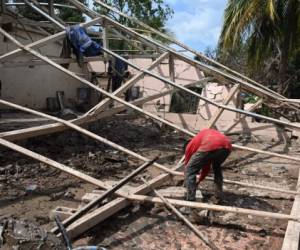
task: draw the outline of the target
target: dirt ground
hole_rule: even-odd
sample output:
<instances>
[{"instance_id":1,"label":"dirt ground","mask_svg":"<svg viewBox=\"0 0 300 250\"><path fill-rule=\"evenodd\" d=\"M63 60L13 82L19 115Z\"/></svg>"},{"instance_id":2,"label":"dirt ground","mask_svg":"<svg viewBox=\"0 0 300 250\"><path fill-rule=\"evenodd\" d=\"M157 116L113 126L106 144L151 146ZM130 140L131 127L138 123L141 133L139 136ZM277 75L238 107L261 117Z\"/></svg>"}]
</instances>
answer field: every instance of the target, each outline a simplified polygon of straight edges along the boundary
<instances>
[{"instance_id":1,"label":"dirt ground","mask_svg":"<svg viewBox=\"0 0 300 250\"><path fill-rule=\"evenodd\" d=\"M53 218L49 217L50 211L58 206L77 208L81 203L81 197L87 192L91 192L95 187L59 171L30 159L10 150L1 147L0 154L0 226L3 219L10 220L11 225L19 221L47 230L51 229L54 225ZM202 242L181 222L169 211L161 206L151 206L147 204L133 204L95 227L73 241L73 246L86 245L96 245L111 249L206 249ZM142 163L135 159L104 145L72 131L29 139L18 143L38 153L104 181L111 180L119 180L127 175ZM220 249L280 249L283 240L287 222L278 220L230 213L212 212L208 219L198 220L193 223ZM141 118L126 120L117 118L102 120L88 126L88 129L102 136L145 156L151 158L161 152L160 163L169 166L173 165L182 157L182 145L186 137L172 130L162 129L156 124L148 120ZM288 189L295 189L298 175L298 169L294 162L238 151L234 151L224 165L224 175L225 179L235 180ZM293 196L225 184L225 196L224 205L289 214L293 203ZM285 146L274 142L267 143L248 140L247 145L256 148L266 149L281 153ZM9 228L4 233L4 249L30 249L18 240L11 240L13 234L8 232ZM205 202L214 204L213 187L213 182L206 181L200 186ZM52 235L48 233L51 242L32 249L62 249L61 244L52 239ZM289 148L289 155L299 155L297 141L293 141ZM145 178L149 179L161 173L153 168L142 174ZM142 184L138 176L129 185L136 186ZM0 131L7 131L7 123L0 123ZM232 136L234 142L239 142L239 136ZM173 180L172 185L181 185L180 181ZM14 126L10 123L9 129L14 128L19 124Z\"/></svg>"}]
</instances>

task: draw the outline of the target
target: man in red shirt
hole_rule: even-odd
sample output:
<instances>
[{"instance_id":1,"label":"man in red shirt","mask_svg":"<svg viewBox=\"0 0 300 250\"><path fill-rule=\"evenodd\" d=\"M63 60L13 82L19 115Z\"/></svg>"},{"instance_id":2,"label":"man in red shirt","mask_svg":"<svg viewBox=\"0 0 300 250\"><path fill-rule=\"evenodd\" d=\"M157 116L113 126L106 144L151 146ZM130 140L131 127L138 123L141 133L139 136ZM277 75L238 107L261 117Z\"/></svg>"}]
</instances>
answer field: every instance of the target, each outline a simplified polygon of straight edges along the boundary
<instances>
[{"instance_id":1,"label":"man in red shirt","mask_svg":"<svg viewBox=\"0 0 300 250\"><path fill-rule=\"evenodd\" d=\"M189 201L195 201L196 197L196 192L197 186L208 174L212 165L214 174L215 194L217 199L221 199L222 197L223 178L221 166L223 162L227 159L232 149L232 147L230 139L221 133L213 129L203 129L189 142L185 149L185 181L187 189L187 195L186 199ZM201 171L198 181L196 180L197 174Z\"/></svg>"}]
</instances>

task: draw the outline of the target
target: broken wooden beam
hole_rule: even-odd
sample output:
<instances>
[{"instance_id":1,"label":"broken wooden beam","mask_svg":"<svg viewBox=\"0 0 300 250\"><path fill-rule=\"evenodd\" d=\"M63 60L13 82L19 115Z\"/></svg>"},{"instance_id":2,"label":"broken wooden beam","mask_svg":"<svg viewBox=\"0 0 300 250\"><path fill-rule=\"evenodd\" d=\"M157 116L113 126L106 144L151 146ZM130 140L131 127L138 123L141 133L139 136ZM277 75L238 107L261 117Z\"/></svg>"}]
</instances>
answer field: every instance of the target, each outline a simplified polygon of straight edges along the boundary
<instances>
[{"instance_id":1,"label":"broken wooden beam","mask_svg":"<svg viewBox=\"0 0 300 250\"><path fill-rule=\"evenodd\" d=\"M145 163L118 182L117 184L108 189L102 194L98 197L90 202L88 204L81 208L68 218L62 222L62 225L66 227L73 223L75 221L88 212L93 208L101 203L106 198L114 193L131 180L154 163L158 158L159 157L155 157L154 159L149 161ZM59 232L59 228L55 228L51 231L56 234Z\"/></svg>"},{"instance_id":2,"label":"broken wooden beam","mask_svg":"<svg viewBox=\"0 0 300 250\"><path fill-rule=\"evenodd\" d=\"M224 212L228 212L246 215L250 215L270 218L283 220L300 221L300 217L285 214L262 211L234 207L215 205L198 202L182 201L184 200L167 199L171 204L177 206L184 206L193 208L198 209L204 209L213 211ZM43 163L47 165L52 166L60 170L76 177L89 183L105 189L109 189L109 187L103 182L95 178L57 162L20 146L5 140L0 139L0 145L11 149ZM127 194L116 190L116 194L122 197L133 201L148 202L162 204L163 202L158 198L143 195L131 194Z\"/></svg>"}]
</instances>

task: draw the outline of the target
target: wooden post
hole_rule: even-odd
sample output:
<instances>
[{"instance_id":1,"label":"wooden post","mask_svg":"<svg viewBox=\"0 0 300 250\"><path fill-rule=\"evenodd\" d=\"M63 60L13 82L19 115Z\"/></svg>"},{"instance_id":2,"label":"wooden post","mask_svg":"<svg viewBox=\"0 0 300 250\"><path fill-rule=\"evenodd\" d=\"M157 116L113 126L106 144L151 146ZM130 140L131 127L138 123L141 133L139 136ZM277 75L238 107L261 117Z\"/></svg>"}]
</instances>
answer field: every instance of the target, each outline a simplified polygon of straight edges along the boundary
<instances>
[{"instance_id":1,"label":"wooden post","mask_svg":"<svg viewBox=\"0 0 300 250\"><path fill-rule=\"evenodd\" d=\"M103 21L102 26L102 36L103 46L105 49L109 49L108 31L108 27L107 22ZM105 53L104 54L105 61L108 61L108 55L109 54Z\"/></svg>"},{"instance_id":2,"label":"wooden post","mask_svg":"<svg viewBox=\"0 0 300 250\"><path fill-rule=\"evenodd\" d=\"M56 16L54 14L54 0L49 0L48 5L48 10L51 17L52 17Z\"/></svg>"},{"instance_id":3,"label":"wooden post","mask_svg":"<svg viewBox=\"0 0 300 250\"><path fill-rule=\"evenodd\" d=\"M236 104L236 108L238 109L242 109L242 100L243 102L242 98L241 93L242 95L241 89L242 91L240 84L238 90L238 91L236 99L236 103L234 104ZM240 113L236 113L236 120L240 120L241 119L241 115Z\"/></svg>"},{"instance_id":4,"label":"wooden post","mask_svg":"<svg viewBox=\"0 0 300 250\"><path fill-rule=\"evenodd\" d=\"M5 0L0 0L1 8L1 13L4 13L6 9L5 2Z\"/></svg>"},{"instance_id":5,"label":"wooden post","mask_svg":"<svg viewBox=\"0 0 300 250\"><path fill-rule=\"evenodd\" d=\"M169 72L170 80L173 82L175 82L175 67L174 56L171 54L169 54Z\"/></svg>"}]
</instances>

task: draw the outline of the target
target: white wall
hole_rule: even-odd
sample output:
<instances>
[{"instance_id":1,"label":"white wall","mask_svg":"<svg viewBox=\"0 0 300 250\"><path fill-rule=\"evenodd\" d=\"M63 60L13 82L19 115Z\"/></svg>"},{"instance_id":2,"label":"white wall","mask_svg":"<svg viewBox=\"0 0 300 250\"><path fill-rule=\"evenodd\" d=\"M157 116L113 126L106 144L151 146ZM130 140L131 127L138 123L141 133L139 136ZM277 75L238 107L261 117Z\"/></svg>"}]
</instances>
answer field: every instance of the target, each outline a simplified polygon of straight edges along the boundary
<instances>
[{"instance_id":1,"label":"white wall","mask_svg":"<svg viewBox=\"0 0 300 250\"><path fill-rule=\"evenodd\" d=\"M70 100L76 100L76 89L81 86L83 86L80 82L70 77L49 65L40 65L30 66L30 65L14 67L1 67L0 63L0 78L2 85L1 98L21 105L39 109L46 109L46 97L55 97L57 91L64 91L66 104L70 106ZM36 50L40 52L44 55L58 57L61 51L61 45L56 43L50 43L50 44ZM12 43L3 41L3 36L0 35L0 54L4 54L16 48ZM18 54L20 56L7 58L6 62L23 62L35 57L30 55ZM28 44L32 42L27 33L18 30L16 38L24 44ZM69 69L72 71L79 73L83 73L81 69L74 62ZM42 38L44 36L30 32L30 36L35 41Z\"/></svg>"}]
</instances>

